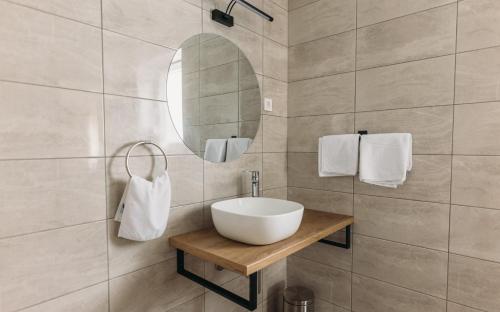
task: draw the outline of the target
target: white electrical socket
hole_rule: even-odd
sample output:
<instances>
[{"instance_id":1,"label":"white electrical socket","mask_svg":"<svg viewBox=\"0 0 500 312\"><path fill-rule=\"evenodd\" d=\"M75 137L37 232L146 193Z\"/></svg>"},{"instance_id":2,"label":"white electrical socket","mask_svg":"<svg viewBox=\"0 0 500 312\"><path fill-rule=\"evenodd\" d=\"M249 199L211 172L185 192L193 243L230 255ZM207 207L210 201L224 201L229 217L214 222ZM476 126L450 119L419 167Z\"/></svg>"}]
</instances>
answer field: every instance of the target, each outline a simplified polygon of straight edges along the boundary
<instances>
[{"instance_id":1,"label":"white electrical socket","mask_svg":"<svg viewBox=\"0 0 500 312\"><path fill-rule=\"evenodd\" d=\"M265 98L264 101L264 110L266 111L270 111L270 113L273 109L273 105L272 98Z\"/></svg>"}]
</instances>

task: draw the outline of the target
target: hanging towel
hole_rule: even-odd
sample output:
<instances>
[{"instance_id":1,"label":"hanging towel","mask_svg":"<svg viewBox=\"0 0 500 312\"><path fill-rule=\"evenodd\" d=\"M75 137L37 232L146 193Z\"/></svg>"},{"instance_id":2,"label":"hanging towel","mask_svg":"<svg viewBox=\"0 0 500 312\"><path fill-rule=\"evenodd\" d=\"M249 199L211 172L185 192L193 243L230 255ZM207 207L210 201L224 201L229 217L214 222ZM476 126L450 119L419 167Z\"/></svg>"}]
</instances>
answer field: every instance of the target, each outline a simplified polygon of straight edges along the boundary
<instances>
[{"instance_id":1,"label":"hanging towel","mask_svg":"<svg viewBox=\"0 0 500 312\"><path fill-rule=\"evenodd\" d=\"M118 236L127 239L137 241L145 241L154 239L162 236L166 228L169 215L171 200L171 185L168 173L165 171L163 174L155 178L152 182L133 175L128 182L115 215L115 221L121 222L119 229Z\"/></svg>"},{"instance_id":2,"label":"hanging towel","mask_svg":"<svg viewBox=\"0 0 500 312\"><path fill-rule=\"evenodd\" d=\"M204 157L204 159L213 162L225 162L226 159L227 139L208 139L206 142Z\"/></svg>"},{"instance_id":3,"label":"hanging towel","mask_svg":"<svg viewBox=\"0 0 500 312\"><path fill-rule=\"evenodd\" d=\"M229 138L227 144L226 162L233 160L238 159L240 155L247 151L252 142L252 140L248 138Z\"/></svg>"},{"instance_id":4,"label":"hanging towel","mask_svg":"<svg viewBox=\"0 0 500 312\"><path fill-rule=\"evenodd\" d=\"M359 178L361 182L392 188L396 188L401 185L406 181L407 172L412 170L412 135L408 133L389 133L387 134L374 134L361 136L360 153L360 171Z\"/></svg>"},{"instance_id":5,"label":"hanging towel","mask_svg":"<svg viewBox=\"0 0 500 312\"><path fill-rule=\"evenodd\" d=\"M318 169L320 177L351 176L356 175L358 167L358 158L359 134L347 134L343 135L333 135L321 137L319 140L318 161Z\"/></svg>"}]
</instances>

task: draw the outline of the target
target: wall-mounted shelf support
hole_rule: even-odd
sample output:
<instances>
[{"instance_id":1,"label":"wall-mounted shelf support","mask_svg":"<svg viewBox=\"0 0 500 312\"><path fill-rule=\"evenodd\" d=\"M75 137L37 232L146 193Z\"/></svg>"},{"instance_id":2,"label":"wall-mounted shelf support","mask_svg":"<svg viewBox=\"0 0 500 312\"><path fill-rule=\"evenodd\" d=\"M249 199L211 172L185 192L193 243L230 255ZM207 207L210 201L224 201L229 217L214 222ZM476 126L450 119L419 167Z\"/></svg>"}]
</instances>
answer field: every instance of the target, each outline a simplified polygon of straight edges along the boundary
<instances>
[{"instance_id":1,"label":"wall-mounted shelf support","mask_svg":"<svg viewBox=\"0 0 500 312\"><path fill-rule=\"evenodd\" d=\"M351 247L351 225L348 225L345 229L345 243L341 243L325 239L321 239L319 242L346 249L350 249Z\"/></svg>"},{"instance_id":2,"label":"wall-mounted shelf support","mask_svg":"<svg viewBox=\"0 0 500 312\"><path fill-rule=\"evenodd\" d=\"M245 308L250 311L254 311L257 307L258 277L257 279L258 272L253 273L249 277L249 298L248 300L244 298L197 275L185 269L184 252L183 250L177 249L177 272L181 275L210 290L239 305Z\"/></svg>"}]
</instances>

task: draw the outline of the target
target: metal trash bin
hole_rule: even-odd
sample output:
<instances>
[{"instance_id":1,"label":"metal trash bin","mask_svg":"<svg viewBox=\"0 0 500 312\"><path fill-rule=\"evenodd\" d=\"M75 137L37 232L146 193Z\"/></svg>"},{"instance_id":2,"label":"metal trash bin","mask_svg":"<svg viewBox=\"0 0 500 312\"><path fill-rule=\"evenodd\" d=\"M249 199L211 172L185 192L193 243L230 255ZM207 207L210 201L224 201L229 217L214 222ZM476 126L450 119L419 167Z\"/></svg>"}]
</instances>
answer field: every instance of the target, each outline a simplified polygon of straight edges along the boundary
<instances>
[{"instance_id":1,"label":"metal trash bin","mask_svg":"<svg viewBox=\"0 0 500 312\"><path fill-rule=\"evenodd\" d=\"M310 289L303 287L298 286L296 287L289 287L285 289L283 297L283 312L314 312L314 293Z\"/></svg>"}]
</instances>

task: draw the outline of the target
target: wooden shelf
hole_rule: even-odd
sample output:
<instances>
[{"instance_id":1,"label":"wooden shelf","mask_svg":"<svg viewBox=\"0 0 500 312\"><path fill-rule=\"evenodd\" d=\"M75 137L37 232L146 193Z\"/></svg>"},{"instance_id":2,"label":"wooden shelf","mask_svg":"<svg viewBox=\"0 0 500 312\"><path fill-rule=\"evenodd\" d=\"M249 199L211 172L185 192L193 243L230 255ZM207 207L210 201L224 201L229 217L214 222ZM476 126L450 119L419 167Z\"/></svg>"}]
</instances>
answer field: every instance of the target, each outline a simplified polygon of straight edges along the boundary
<instances>
[{"instance_id":1,"label":"wooden shelf","mask_svg":"<svg viewBox=\"0 0 500 312\"><path fill-rule=\"evenodd\" d=\"M345 228L353 223L353 217L344 215L323 212L305 209L301 225L298 231L292 236L285 240L270 245L260 246L255 246L237 242L223 237L218 234L214 228L192 232L171 237L169 240L171 246L184 251L189 254L218 265L226 269L248 276L306 247L336 232Z\"/></svg>"}]
</instances>

